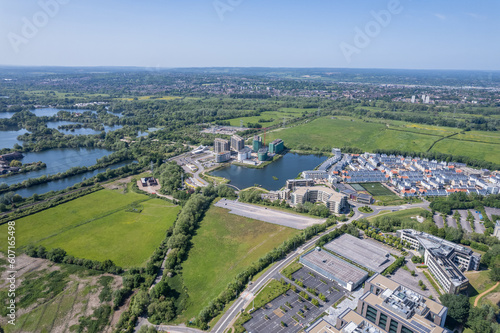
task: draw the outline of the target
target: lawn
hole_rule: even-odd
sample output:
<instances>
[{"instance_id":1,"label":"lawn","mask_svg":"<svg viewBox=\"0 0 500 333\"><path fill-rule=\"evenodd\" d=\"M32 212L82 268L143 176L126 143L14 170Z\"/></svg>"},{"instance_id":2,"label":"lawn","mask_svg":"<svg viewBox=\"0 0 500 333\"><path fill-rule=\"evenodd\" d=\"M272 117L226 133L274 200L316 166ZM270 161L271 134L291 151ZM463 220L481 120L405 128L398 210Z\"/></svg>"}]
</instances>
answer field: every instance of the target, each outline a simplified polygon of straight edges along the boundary
<instances>
[{"instance_id":1,"label":"lawn","mask_svg":"<svg viewBox=\"0 0 500 333\"><path fill-rule=\"evenodd\" d=\"M299 232L292 229L231 214L225 209L213 206L207 212L196 234L192 240L193 246L189 253L189 257L184 264L182 272L184 283L188 291L189 297L187 308L178 320L185 321L193 318L232 281L236 275L287 239Z\"/></svg>"},{"instance_id":2,"label":"lawn","mask_svg":"<svg viewBox=\"0 0 500 333\"><path fill-rule=\"evenodd\" d=\"M43 245L49 249L56 247L64 248L69 255L95 260L111 259L118 265L123 267L142 266L165 236L165 231L173 224L180 208L160 199L151 199L147 196L129 191L125 195L121 191L105 189L88 195L16 221L17 247L21 248L29 244ZM142 208L142 213L127 212L132 203ZM7 225L1 225L0 233L5 234ZM2 243L0 248L4 253L6 244Z\"/></svg>"},{"instance_id":3,"label":"lawn","mask_svg":"<svg viewBox=\"0 0 500 333\"><path fill-rule=\"evenodd\" d=\"M260 116L255 116L234 118L229 120L231 126L240 126L240 121L243 121L243 127L248 123L259 123L260 118L261 119L269 120L265 122L260 122L263 127L267 127L278 124L282 124L284 117L286 122L296 117L300 116L306 110L298 109L287 108L283 108L278 111L265 111L260 114Z\"/></svg>"}]
</instances>

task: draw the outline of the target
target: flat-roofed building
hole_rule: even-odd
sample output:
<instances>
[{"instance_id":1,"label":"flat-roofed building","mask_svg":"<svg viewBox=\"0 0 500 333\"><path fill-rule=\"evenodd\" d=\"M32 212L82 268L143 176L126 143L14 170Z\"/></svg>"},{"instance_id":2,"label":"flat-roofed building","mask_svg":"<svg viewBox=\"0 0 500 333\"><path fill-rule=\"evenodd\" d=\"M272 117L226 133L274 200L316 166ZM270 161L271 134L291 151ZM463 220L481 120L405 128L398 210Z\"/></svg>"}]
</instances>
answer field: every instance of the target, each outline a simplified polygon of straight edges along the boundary
<instances>
[{"instance_id":1,"label":"flat-roofed building","mask_svg":"<svg viewBox=\"0 0 500 333\"><path fill-rule=\"evenodd\" d=\"M348 308L335 318L328 318L324 317L316 322L306 329L306 333L380 333L443 333L450 332L443 326L446 320L448 308L437 302L428 298L381 275L377 274L365 281L364 294L359 298L356 310Z\"/></svg>"},{"instance_id":2,"label":"flat-roofed building","mask_svg":"<svg viewBox=\"0 0 500 333\"><path fill-rule=\"evenodd\" d=\"M349 206L348 201L346 196L328 187L322 186L314 186L312 187L300 187L295 190L291 195L291 201L292 205L304 204L306 202L323 202L332 213L341 213L347 211Z\"/></svg>"},{"instance_id":3,"label":"flat-roofed building","mask_svg":"<svg viewBox=\"0 0 500 333\"><path fill-rule=\"evenodd\" d=\"M324 248L338 254L343 257L352 261L374 272L380 273L396 260L387 250L380 246L372 243L368 240L363 240L348 234L343 234L325 245Z\"/></svg>"},{"instance_id":4,"label":"flat-roofed building","mask_svg":"<svg viewBox=\"0 0 500 333\"><path fill-rule=\"evenodd\" d=\"M245 146L244 145L244 139L241 137L237 135L233 135L231 138L230 144L231 148L232 149L238 152L242 150Z\"/></svg>"},{"instance_id":5,"label":"flat-roofed building","mask_svg":"<svg viewBox=\"0 0 500 333\"><path fill-rule=\"evenodd\" d=\"M338 257L318 248L316 248L302 255L299 260L304 265L325 277L338 283L347 290L351 291L357 288L368 276L369 273L345 261Z\"/></svg>"},{"instance_id":6,"label":"flat-roofed building","mask_svg":"<svg viewBox=\"0 0 500 333\"><path fill-rule=\"evenodd\" d=\"M469 283L467 278L464 276L463 271L474 270L478 270L481 256L470 249L429 234L411 229L397 230L397 235L403 240L409 243L411 248L417 251L423 256L426 264L431 272L436 278L443 289L448 293L457 294L466 291Z\"/></svg>"},{"instance_id":7,"label":"flat-roofed building","mask_svg":"<svg viewBox=\"0 0 500 333\"><path fill-rule=\"evenodd\" d=\"M222 152L229 151L229 141L221 138L216 138L214 141L214 151L216 154Z\"/></svg>"}]
</instances>

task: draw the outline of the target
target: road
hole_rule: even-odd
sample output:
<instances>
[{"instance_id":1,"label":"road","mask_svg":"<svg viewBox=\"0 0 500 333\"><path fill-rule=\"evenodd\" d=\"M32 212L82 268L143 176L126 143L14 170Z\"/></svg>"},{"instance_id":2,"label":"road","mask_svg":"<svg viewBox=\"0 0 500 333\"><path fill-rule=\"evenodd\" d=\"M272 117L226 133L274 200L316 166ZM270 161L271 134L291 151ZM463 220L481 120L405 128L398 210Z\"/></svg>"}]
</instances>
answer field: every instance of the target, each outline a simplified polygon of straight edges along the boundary
<instances>
[{"instance_id":1,"label":"road","mask_svg":"<svg viewBox=\"0 0 500 333\"><path fill-rule=\"evenodd\" d=\"M398 206L369 206L375 211L367 214L359 213L357 206L364 206L354 202L350 202L354 207L355 214L347 221L314 237L296 250L288 255L283 259L277 262L242 293L238 299L233 304L219 320L210 332L217 333L222 333L229 327L239 312L250 304L253 298L246 297L242 297L243 294L247 295L249 292L252 296L276 274L289 264L298 258L302 254L304 250L314 245L317 240L322 236L341 226L352 222L360 218L372 216L384 210L400 210L412 208L420 208L429 209L429 203L425 202L417 204L410 204Z\"/></svg>"}]
</instances>

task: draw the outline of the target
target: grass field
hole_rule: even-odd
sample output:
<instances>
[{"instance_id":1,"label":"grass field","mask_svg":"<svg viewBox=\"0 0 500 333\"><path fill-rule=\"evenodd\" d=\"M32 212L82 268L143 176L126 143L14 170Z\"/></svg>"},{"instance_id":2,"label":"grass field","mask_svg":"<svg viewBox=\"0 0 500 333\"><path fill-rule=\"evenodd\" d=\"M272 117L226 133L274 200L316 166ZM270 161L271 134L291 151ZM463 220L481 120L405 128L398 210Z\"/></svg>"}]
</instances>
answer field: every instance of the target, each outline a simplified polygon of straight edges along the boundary
<instances>
[{"instance_id":1,"label":"grass field","mask_svg":"<svg viewBox=\"0 0 500 333\"><path fill-rule=\"evenodd\" d=\"M359 185L361 186L373 196L382 196L395 195L394 193L385 187L380 183L360 183Z\"/></svg>"},{"instance_id":2,"label":"grass field","mask_svg":"<svg viewBox=\"0 0 500 333\"><path fill-rule=\"evenodd\" d=\"M465 272L464 274L469 280L469 286L468 290L469 300L472 306L475 300L478 295L485 291L494 286L495 282L491 281L488 270L483 271L473 271Z\"/></svg>"},{"instance_id":3,"label":"grass field","mask_svg":"<svg viewBox=\"0 0 500 333\"><path fill-rule=\"evenodd\" d=\"M428 212L428 211L422 208L413 208L409 209L405 209L405 210L388 213L381 214L369 217L368 220L371 220L376 218L381 215L395 218L399 218L403 220L407 220L416 221L415 217L417 216L421 216L424 212Z\"/></svg>"},{"instance_id":4,"label":"grass field","mask_svg":"<svg viewBox=\"0 0 500 333\"><path fill-rule=\"evenodd\" d=\"M461 134L459 129L392 121L384 121L384 123L371 122L345 117L338 117L334 119L330 117L322 117L313 121L290 128L276 130L268 133L269 140L280 138L284 140L287 146L293 148L307 146L311 148L326 148L347 146L360 148L366 151L372 151L379 148L421 152L428 151L434 142L444 137L456 133L460 133L450 138L444 139L438 142L432 147L432 151L450 154L467 156L500 164L500 136L493 132L472 131Z\"/></svg>"},{"instance_id":5,"label":"grass field","mask_svg":"<svg viewBox=\"0 0 500 333\"><path fill-rule=\"evenodd\" d=\"M183 267L182 275L189 294L189 298L186 311L181 315L180 321L185 321L194 317L233 280L236 275L270 251L275 247L298 232L292 229L251 219L230 214L225 209L212 206L207 212L196 235L192 238L193 246Z\"/></svg>"},{"instance_id":6,"label":"grass field","mask_svg":"<svg viewBox=\"0 0 500 333\"><path fill-rule=\"evenodd\" d=\"M263 127L267 127L278 124L282 124L285 117L285 121L287 121L302 115L302 113L307 110L302 109L292 108L282 108L277 111L266 111L262 112L260 116L242 117L231 119L229 121L232 126L240 126L240 121L243 121L243 127L248 123L258 123L260 119L271 120L273 121L264 122L260 123Z\"/></svg>"},{"instance_id":7,"label":"grass field","mask_svg":"<svg viewBox=\"0 0 500 333\"><path fill-rule=\"evenodd\" d=\"M151 199L147 196L129 191L125 194L118 190L109 190L105 189L16 221L17 247L21 248L29 244L43 245L48 248L61 247L73 256L95 260L111 259L119 266L127 267L144 265L146 261L165 236L165 231L173 224L180 208L164 201L159 199ZM143 210L139 213L126 211L134 202ZM0 234L5 234L8 225L1 225ZM3 253L6 249L6 243L1 243L0 249Z\"/></svg>"}]
</instances>

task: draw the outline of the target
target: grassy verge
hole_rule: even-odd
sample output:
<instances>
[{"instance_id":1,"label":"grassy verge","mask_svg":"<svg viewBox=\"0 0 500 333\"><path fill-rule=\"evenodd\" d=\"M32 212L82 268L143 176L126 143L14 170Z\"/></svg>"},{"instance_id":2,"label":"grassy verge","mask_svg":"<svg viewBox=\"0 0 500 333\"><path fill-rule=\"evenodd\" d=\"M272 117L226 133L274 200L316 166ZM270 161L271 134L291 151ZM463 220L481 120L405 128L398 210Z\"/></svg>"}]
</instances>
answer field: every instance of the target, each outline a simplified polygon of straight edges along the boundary
<instances>
[{"instance_id":1,"label":"grassy verge","mask_svg":"<svg viewBox=\"0 0 500 333\"><path fill-rule=\"evenodd\" d=\"M440 290L440 288L434 279L428 272L424 271L423 272L423 273L434 289L435 289L439 296L443 295L442 294Z\"/></svg>"}]
</instances>

